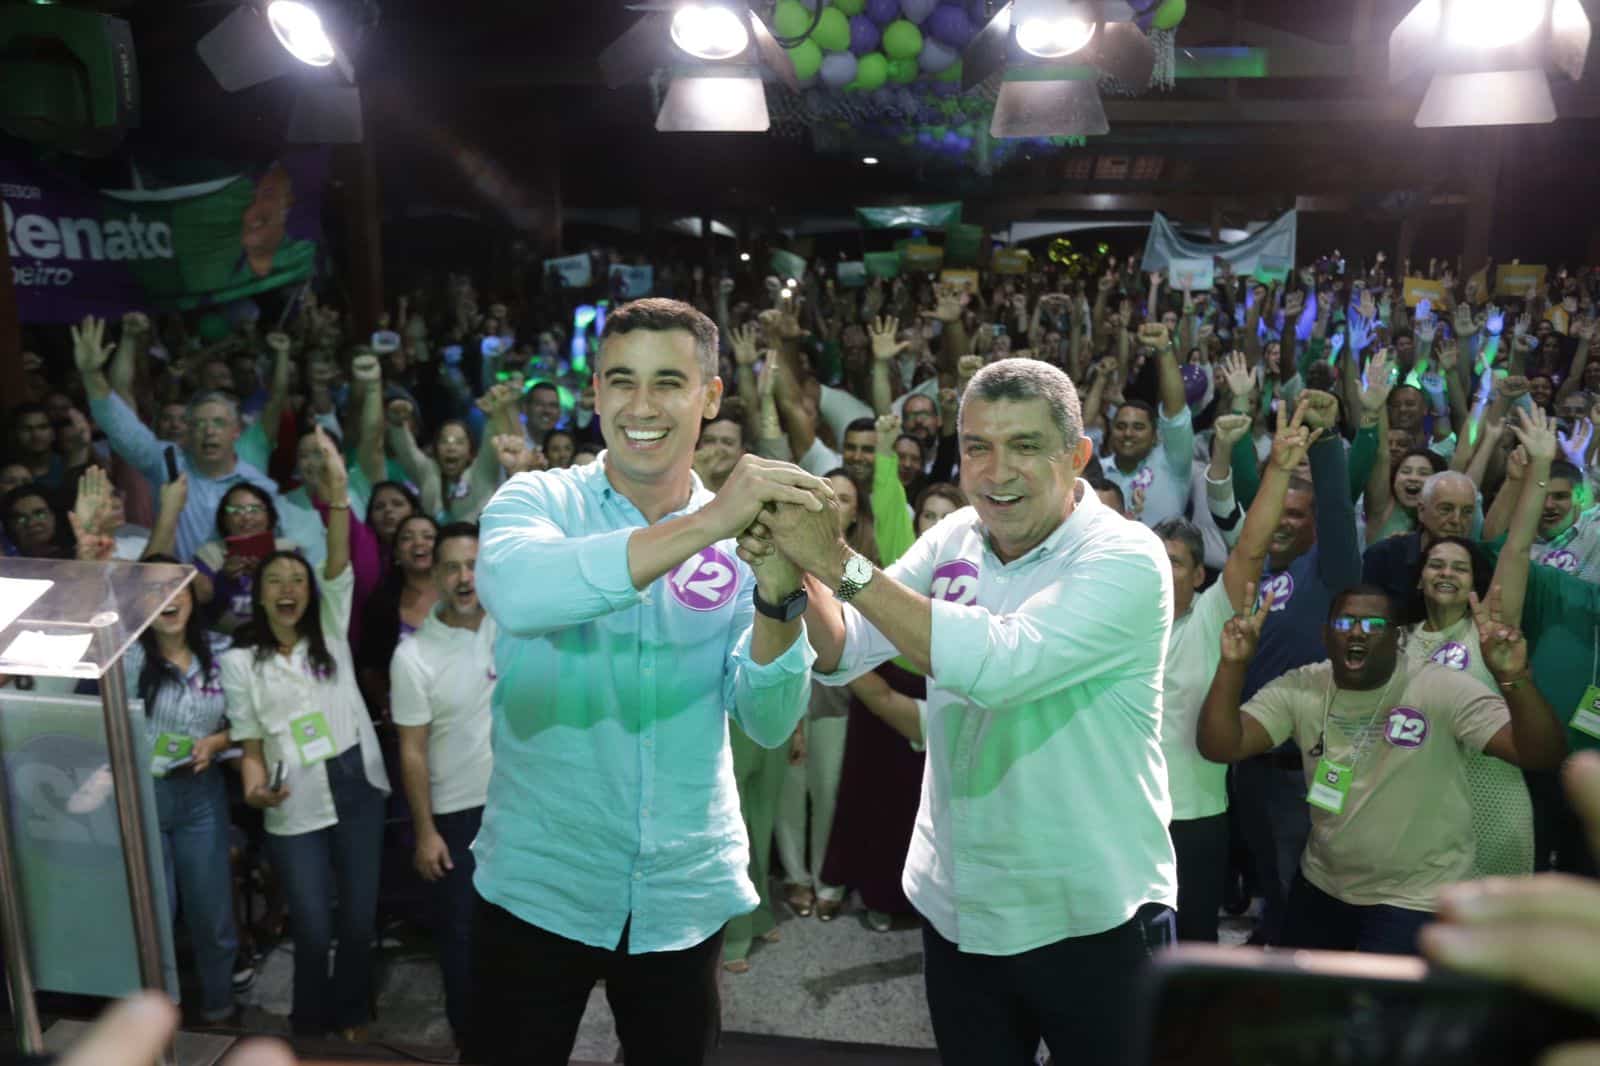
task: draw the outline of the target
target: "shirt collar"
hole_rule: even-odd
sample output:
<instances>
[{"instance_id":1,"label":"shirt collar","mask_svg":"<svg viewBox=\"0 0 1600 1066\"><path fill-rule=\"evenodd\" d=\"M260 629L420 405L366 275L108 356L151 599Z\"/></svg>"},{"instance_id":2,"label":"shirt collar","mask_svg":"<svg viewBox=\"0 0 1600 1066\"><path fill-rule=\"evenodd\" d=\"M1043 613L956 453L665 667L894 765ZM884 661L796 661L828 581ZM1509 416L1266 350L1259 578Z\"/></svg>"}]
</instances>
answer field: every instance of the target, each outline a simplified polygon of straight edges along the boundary
<instances>
[{"instance_id":1,"label":"shirt collar","mask_svg":"<svg viewBox=\"0 0 1600 1066\"><path fill-rule=\"evenodd\" d=\"M611 483L605 468L608 449L601 452L594 463L582 468L575 468L579 486L601 502L610 501L625 505L637 512L639 508ZM698 510L711 500L714 494L705 488L697 473L691 470L691 489L687 503L682 507L662 517L662 521Z\"/></svg>"}]
</instances>

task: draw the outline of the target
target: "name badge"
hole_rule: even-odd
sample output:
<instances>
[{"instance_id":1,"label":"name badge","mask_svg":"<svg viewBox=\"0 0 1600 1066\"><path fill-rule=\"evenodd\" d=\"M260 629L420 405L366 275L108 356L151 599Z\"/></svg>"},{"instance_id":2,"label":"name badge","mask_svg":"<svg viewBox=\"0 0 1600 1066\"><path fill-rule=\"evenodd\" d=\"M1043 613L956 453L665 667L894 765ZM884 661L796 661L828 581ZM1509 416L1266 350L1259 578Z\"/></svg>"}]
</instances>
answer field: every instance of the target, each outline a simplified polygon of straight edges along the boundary
<instances>
[{"instance_id":1,"label":"name badge","mask_svg":"<svg viewBox=\"0 0 1600 1066\"><path fill-rule=\"evenodd\" d=\"M1326 758L1319 761L1306 798L1308 804L1335 815L1341 814L1353 779L1352 768L1334 763Z\"/></svg>"},{"instance_id":2,"label":"name badge","mask_svg":"<svg viewBox=\"0 0 1600 1066\"><path fill-rule=\"evenodd\" d=\"M1569 723L1573 729L1596 739L1600 739L1600 686L1591 685L1587 689Z\"/></svg>"},{"instance_id":3,"label":"name badge","mask_svg":"<svg viewBox=\"0 0 1600 1066\"><path fill-rule=\"evenodd\" d=\"M301 759L302 765L308 767L327 760L335 754L330 725L322 712L311 712L290 719L290 732Z\"/></svg>"},{"instance_id":4,"label":"name badge","mask_svg":"<svg viewBox=\"0 0 1600 1066\"><path fill-rule=\"evenodd\" d=\"M161 733L156 740L152 756L151 769L154 776L165 777L174 764L188 759L193 750L194 741L192 737L177 734Z\"/></svg>"}]
</instances>

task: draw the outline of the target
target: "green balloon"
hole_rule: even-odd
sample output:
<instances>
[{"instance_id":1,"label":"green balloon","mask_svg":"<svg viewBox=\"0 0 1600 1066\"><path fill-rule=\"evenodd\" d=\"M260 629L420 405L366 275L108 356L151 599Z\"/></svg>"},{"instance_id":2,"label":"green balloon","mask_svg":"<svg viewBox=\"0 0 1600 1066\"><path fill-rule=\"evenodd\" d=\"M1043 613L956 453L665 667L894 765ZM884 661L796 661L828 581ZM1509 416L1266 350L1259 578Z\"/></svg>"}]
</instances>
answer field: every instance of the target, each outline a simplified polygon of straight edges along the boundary
<instances>
[{"instance_id":1,"label":"green balloon","mask_svg":"<svg viewBox=\"0 0 1600 1066\"><path fill-rule=\"evenodd\" d=\"M777 35L786 38L794 38L804 35L810 27L812 16L810 11L798 0L779 0L775 10L773 24Z\"/></svg>"},{"instance_id":2,"label":"green balloon","mask_svg":"<svg viewBox=\"0 0 1600 1066\"><path fill-rule=\"evenodd\" d=\"M812 38L824 51L833 52L848 51L850 40L850 31L848 19L837 7L831 5L823 8L816 28L812 34Z\"/></svg>"},{"instance_id":3,"label":"green balloon","mask_svg":"<svg viewBox=\"0 0 1600 1066\"><path fill-rule=\"evenodd\" d=\"M923 47L923 36L917 25L905 19L898 19L888 25L883 32L882 39L883 50L890 58L897 59L913 58L919 55Z\"/></svg>"},{"instance_id":4,"label":"green balloon","mask_svg":"<svg viewBox=\"0 0 1600 1066\"><path fill-rule=\"evenodd\" d=\"M958 82L962 79L963 65L962 61L958 60L945 71L937 76L936 80L947 82Z\"/></svg>"},{"instance_id":5,"label":"green balloon","mask_svg":"<svg viewBox=\"0 0 1600 1066\"><path fill-rule=\"evenodd\" d=\"M1153 20L1155 28L1163 30L1169 30L1178 26L1186 15L1186 0L1165 0L1156 10Z\"/></svg>"},{"instance_id":6,"label":"green balloon","mask_svg":"<svg viewBox=\"0 0 1600 1066\"><path fill-rule=\"evenodd\" d=\"M795 47L789 50L789 55L794 65L796 76L802 81L808 80L818 74L823 58L822 50L815 41L808 38Z\"/></svg>"},{"instance_id":7,"label":"green balloon","mask_svg":"<svg viewBox=\"0 0 1600 1066\"><path fill-rule=\"evenodd\" d=\"M859 58L856 79L845 88L863 91L871 91L883 86L888 76L889 62L881 53L872 52Z\"/></svg>"},{"instance_id":8,"label":"green balloon","mask_svg":"<svg viewBox=\"0 0 1600 1066\"><path fill-rule=\"evenodd\" d=\"M889 80L898 84L905 84L914 81L920 73L917 59L910 57L891 60L889 64Z\"/></svg>"},{"instance_id":9,"label":"green balloon","mask_svg":"<svg viewBox=\"0 0 1600 1066\"><path fill-rule=\"evenodd\" d=\"M835 0L835 5L842 13L848 17L852 17L862 13L865 6L866 0Z\"/></svg>"}]
</instances>

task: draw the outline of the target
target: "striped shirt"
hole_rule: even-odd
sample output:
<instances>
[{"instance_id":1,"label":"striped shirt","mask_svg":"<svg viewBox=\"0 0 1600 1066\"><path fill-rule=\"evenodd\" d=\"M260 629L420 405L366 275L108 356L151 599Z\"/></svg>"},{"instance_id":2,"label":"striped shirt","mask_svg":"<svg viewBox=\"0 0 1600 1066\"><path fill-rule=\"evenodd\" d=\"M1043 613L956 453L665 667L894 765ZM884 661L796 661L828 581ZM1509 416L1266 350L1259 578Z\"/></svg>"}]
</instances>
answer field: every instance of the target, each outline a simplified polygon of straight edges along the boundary
<instances>
[{"instance_id":1,"label":"striped shirt","mask_svg":"<svg viewBox=\"0 0 1600 1066\"><path fill-rule=\"evenodd\" d=\"M198 739L218 732L226 726L226 703L220 677L220 666L217 660L222 648L213 646L212 669L202 677L200 658L192 654L189 667L180 680L176 665L168 662L153 697L145 708L144 724L148 741L153 746L162 733ZM126 685L130 698L139 698L139 680L147 657L143 643L135 640L123 658Z\"/></svg>"}]
</instances>

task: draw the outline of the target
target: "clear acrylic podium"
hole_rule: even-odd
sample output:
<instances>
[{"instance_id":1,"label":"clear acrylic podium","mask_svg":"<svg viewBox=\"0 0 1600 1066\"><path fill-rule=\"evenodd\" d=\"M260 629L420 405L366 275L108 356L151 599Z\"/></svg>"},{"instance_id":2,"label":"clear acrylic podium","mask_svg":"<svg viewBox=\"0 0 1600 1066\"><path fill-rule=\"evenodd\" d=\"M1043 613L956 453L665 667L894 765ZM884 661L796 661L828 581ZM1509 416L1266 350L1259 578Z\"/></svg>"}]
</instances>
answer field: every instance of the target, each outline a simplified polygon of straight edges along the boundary
<instances>
[{"instance_id":1,"label":"clear acrylic podium","mask_svg":"<svg viewBox=\"0 0 1600 1066\"><path fill-rule=\"evenodd\" d=\"M104 795L104 781L76 782L79 795L98 784L102 808L114 807L116 832L123 860L139 986L175 993L170 977L171 939L165 916L166 903L154 809L148 809L151 793L148 765L139 755L144 738L134 736L122 658L128 647L195 574L191 568L180 565L0 558L0 676L99 681L104 727L104 759L109 771L110 796ZM35 966L22 872L33 837L15 832L21 813L35 819L36 813L12 810L16 752L0 750L7 776L0 789L0 928L13 1015L22 1052L41 1055L46 1049L35 999ZM47 825L53 817L60 830L52 839L87 840L90 832L55 810L42 815ZM32 697L14 681L0 689L0 716ZM83 951L94 952L93 915L84 915ZM70 691L70 684L34 681L35 687Z\"/></svg>"}]
</instances>

